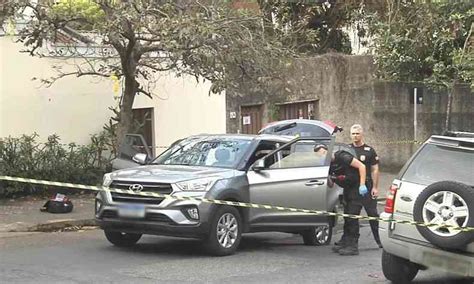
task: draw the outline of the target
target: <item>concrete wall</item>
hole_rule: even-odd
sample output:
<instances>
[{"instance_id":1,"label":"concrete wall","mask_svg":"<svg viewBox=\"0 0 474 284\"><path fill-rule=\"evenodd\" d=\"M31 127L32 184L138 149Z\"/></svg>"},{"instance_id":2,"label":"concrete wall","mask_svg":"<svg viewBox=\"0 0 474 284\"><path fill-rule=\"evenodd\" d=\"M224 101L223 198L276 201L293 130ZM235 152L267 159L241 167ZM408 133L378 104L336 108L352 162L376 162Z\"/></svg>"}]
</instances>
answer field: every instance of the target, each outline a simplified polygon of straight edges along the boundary
<instances>
[{"instance_id":1,"label":"concrete wall","mask_svg":"<svg viewBox=\"0 0 474 284\"><path fill-rule=\"evenodd\" d=\"M31 77L47 78L56 74L51 65L58 62L66 68L74 69L74 60L32 57L19 51L23 48L21 44L14 42L14 37L0 37L0 137L11 136L15 137L25 134L38 133L41 140L54 133L58 134L64 143L74 142L80 144L90 143L90 135L100 132L103 126L113 114L108 107L117 105L113 95L113 84L112 80L87 77L79 78L75 77L63 78L49 88L42 86L39 81L32 81ZM167 146L177 139L200 133L224 133L226 128L225 113L225 94L208 96L209 83L198 83L191 77L177 78L171 74L163 74L156 83L155 96L153 100L143 95L137 96L134 108L154 107L154 146ZM164 149L159 147L157 153Z\"/></svg>"},{"instance_id":2,"label":"concrete wall","mask_svg":"<svg viewBox=\"0 0 474 284\"><path fill-rule=\"evenodd\" d=\"M264 103L264 123L271 121L270 112L274 104L279 103L306 100L319 100L319 120L332 120L346 130L336 138L342 142L350 142L349 129L352 124L359 123L365 127L366 141L374 146L381 156L382 166L386 169L399 169L417 148L415 144L391 144L383 142L406 140L413 140L413 104L409 104L409 94L413 85L403 83L385 82L378 81L374 77L374 67L372 57L368 56L349 56L334 54L330 54L295 62L289 69L283 81L277 82L268 88L265 92L257 91L248 84L244 84L237 90L232 90L227 93L226 114L228 122L227 127L228 132L240 132L240 106ZM418 105L418 140L423 141L431 135L441 133L444 125L447 93L431 91L424 88L423 105ZM474 102L472 91L467 87L458 87L453 104L453 113L452 130L474 131ZM237 112L237 119L229 119L230 112Z\"/></svg>"},{"instance_id":3,"label":"concrete wall","mask_svg":"<svg viewBox=\"0 0 474 284\"><path fill-rule=\"evenodd\" d=\"M17 137L23 134L31 134L36 131L43 141L47 136L55 133L59 135L64 143L75 142L79 144L84 144L90 142L90 135L100 132L104 124L113 113L107 108L114 105L112 86L112 80L102 80L85 77L80 78L72 77L62 79L49 88L43 87L39 81L31 81L33 77L48 78L56 73L51 67L59 59L32 57L25 53L18 52L23 48L21 44L15 43L13 36L0 37L0 137L12 136ZM62 61L67 69L68 64L74 64L72 60Z\"/></svg>"},{"instance_id":4,"label":"concrete wall","mask_svg":"<svg viewBox=\"0 0 474 284\"><path fill-rule=\"evenodd\" d=\"M195 79L191 77L185 77L177 78L171 74L165 74L157 81L157 88L153 100L143 95L137 96L133 108L139 108L154 107L154 140L157 154L164 150L164 147L169 145L176 140L182 138L195 134L208 133L225 133L226 129L225 110L225 94L209 94L210 83L197 83Z\"/></svg>"}]
</instances>

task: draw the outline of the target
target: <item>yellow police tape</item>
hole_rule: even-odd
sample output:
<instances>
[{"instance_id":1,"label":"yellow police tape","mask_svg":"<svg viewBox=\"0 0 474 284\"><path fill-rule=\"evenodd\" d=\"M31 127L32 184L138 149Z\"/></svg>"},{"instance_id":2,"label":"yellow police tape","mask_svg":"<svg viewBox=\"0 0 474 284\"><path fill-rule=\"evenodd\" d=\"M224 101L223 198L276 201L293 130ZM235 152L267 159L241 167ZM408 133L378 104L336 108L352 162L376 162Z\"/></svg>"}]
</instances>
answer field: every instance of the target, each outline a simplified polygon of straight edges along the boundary
<instances>
[{"instance_id":1,"label":"yellow police tape","mask_svg":"<svg viewBox=\"0 0 474 284\"><path fill-rule=\"evenodd\" d=\"M370 143L368 144L380 144L384 145L401 144L415 144L420 145L424 143L424 142L413 140L401 140L397 141L373 141Z\"/></svg>"},{"instance_id":2,"label":"yellow police tape","mask_svg":"<svg viewBox=\"0 0 474 284\"><path fill-rule=\"evenodd\" d=\"M373 220L391 223L406 224L425 227L450 228L457 231L466 232L474 231L474 227L462 227L443 224L427 223L422 223L413 221L399 220L388 218L374 217L324 211L286 207L263 204L258 204L221 200L210 199L197 197L179 196L175 196L151 192L135 192L131 190L116 189L102 186L94 186L78 184L33 179L7 176L0 176L0 180L3 180L16 182L47 185L95 191L107 191L134 195L147 196L163 198L169 198L179 200L199 201L209 203L242 207L295 212L307 213L316 215L333 216L363 220Z\"/></svg>"}]
</instances>

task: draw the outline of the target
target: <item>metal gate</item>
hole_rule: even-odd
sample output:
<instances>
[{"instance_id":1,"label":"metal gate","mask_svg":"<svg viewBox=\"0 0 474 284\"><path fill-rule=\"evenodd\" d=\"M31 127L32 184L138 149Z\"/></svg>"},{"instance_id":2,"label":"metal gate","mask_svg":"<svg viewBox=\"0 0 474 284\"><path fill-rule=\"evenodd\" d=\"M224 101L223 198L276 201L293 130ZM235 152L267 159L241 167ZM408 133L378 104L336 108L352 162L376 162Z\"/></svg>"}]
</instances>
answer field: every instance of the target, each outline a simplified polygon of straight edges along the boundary
<instances>
[{"instance_id":1,"label":"metal gate","mask_svg":"<svg viewBox=\"0 0 474 284\"><path fill-rule=\"evenodd\" d=\"M242 133L247 134L257 134L258 132L262 127L262 115L263 117L262 105L254 105L252 106L241 106L241 125Z\"/></svg>"}]
</instances>

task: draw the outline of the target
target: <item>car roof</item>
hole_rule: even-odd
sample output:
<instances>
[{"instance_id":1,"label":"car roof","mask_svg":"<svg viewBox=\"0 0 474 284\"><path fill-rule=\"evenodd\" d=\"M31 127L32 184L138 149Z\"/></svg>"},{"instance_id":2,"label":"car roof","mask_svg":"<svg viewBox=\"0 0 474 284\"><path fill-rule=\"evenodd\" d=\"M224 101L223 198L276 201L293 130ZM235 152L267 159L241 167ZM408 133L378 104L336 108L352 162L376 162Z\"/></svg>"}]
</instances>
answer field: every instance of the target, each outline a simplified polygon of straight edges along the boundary
<instances>
[{"instance_id":1,"label":"car roof","mask_svg":"<svg viewBox=\"0 0 474 284\"><path fill-rule=\"evenodd\" d=\"M293 139L297 137L293 136L283 135L263 134L259 135L249 134L201 134L197 135L194 135L187 138L195 137L198 138L202 137L202 138L206 137L213 138L225 138L249 140L271 140L285 142L291 141Z\"/></svg>"},{"instance_id":2,"label":"car roof","mask_svg":"<svg viewBox=\"0 0 474 284\"><path fill-rule=\"evenodd\" d=\"M428 139L427 143L435 143L448 144L454 146L458 146L459 142L469 143L474 145L474 137L456 137L437 135L433 135Z\"/></svg>"},{"instance_id":3,"label":"car roof","mask_svg":"<svg viewBox=\"0 0 474 284\"><path fill-rule=\"evenodd\" d=\"M324 129L330 133L334 132L334 128L324 122L318 120L302 119L292 119L288 120L285 120L273 122L270 123L261 129L259 132L270 127L273 127L279 125L283 125L293 123L295 122L299 124L304 124L315 125Z\"/></svg>"}]
</instances>

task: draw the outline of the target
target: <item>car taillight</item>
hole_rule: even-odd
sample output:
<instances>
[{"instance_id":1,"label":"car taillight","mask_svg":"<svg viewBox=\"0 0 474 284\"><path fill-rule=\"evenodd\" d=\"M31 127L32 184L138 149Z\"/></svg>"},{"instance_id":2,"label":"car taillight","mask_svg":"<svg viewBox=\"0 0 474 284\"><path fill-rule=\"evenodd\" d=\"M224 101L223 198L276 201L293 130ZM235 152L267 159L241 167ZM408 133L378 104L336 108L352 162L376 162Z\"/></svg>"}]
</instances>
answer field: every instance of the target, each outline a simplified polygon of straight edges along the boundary
<instances>
[{"instance_id":1,"label":"car taillight","mask_svg":"<svg viewBox=\"0 0 474 284\"><path fill-rule=\"evenodd\" d=\"M386 200L385 209L384 208L385 213L393 213L394 211L395 200L397 189L398 191L398 186L394 185L392 185L389 190Z\"/></svg>"}]
</instances>

